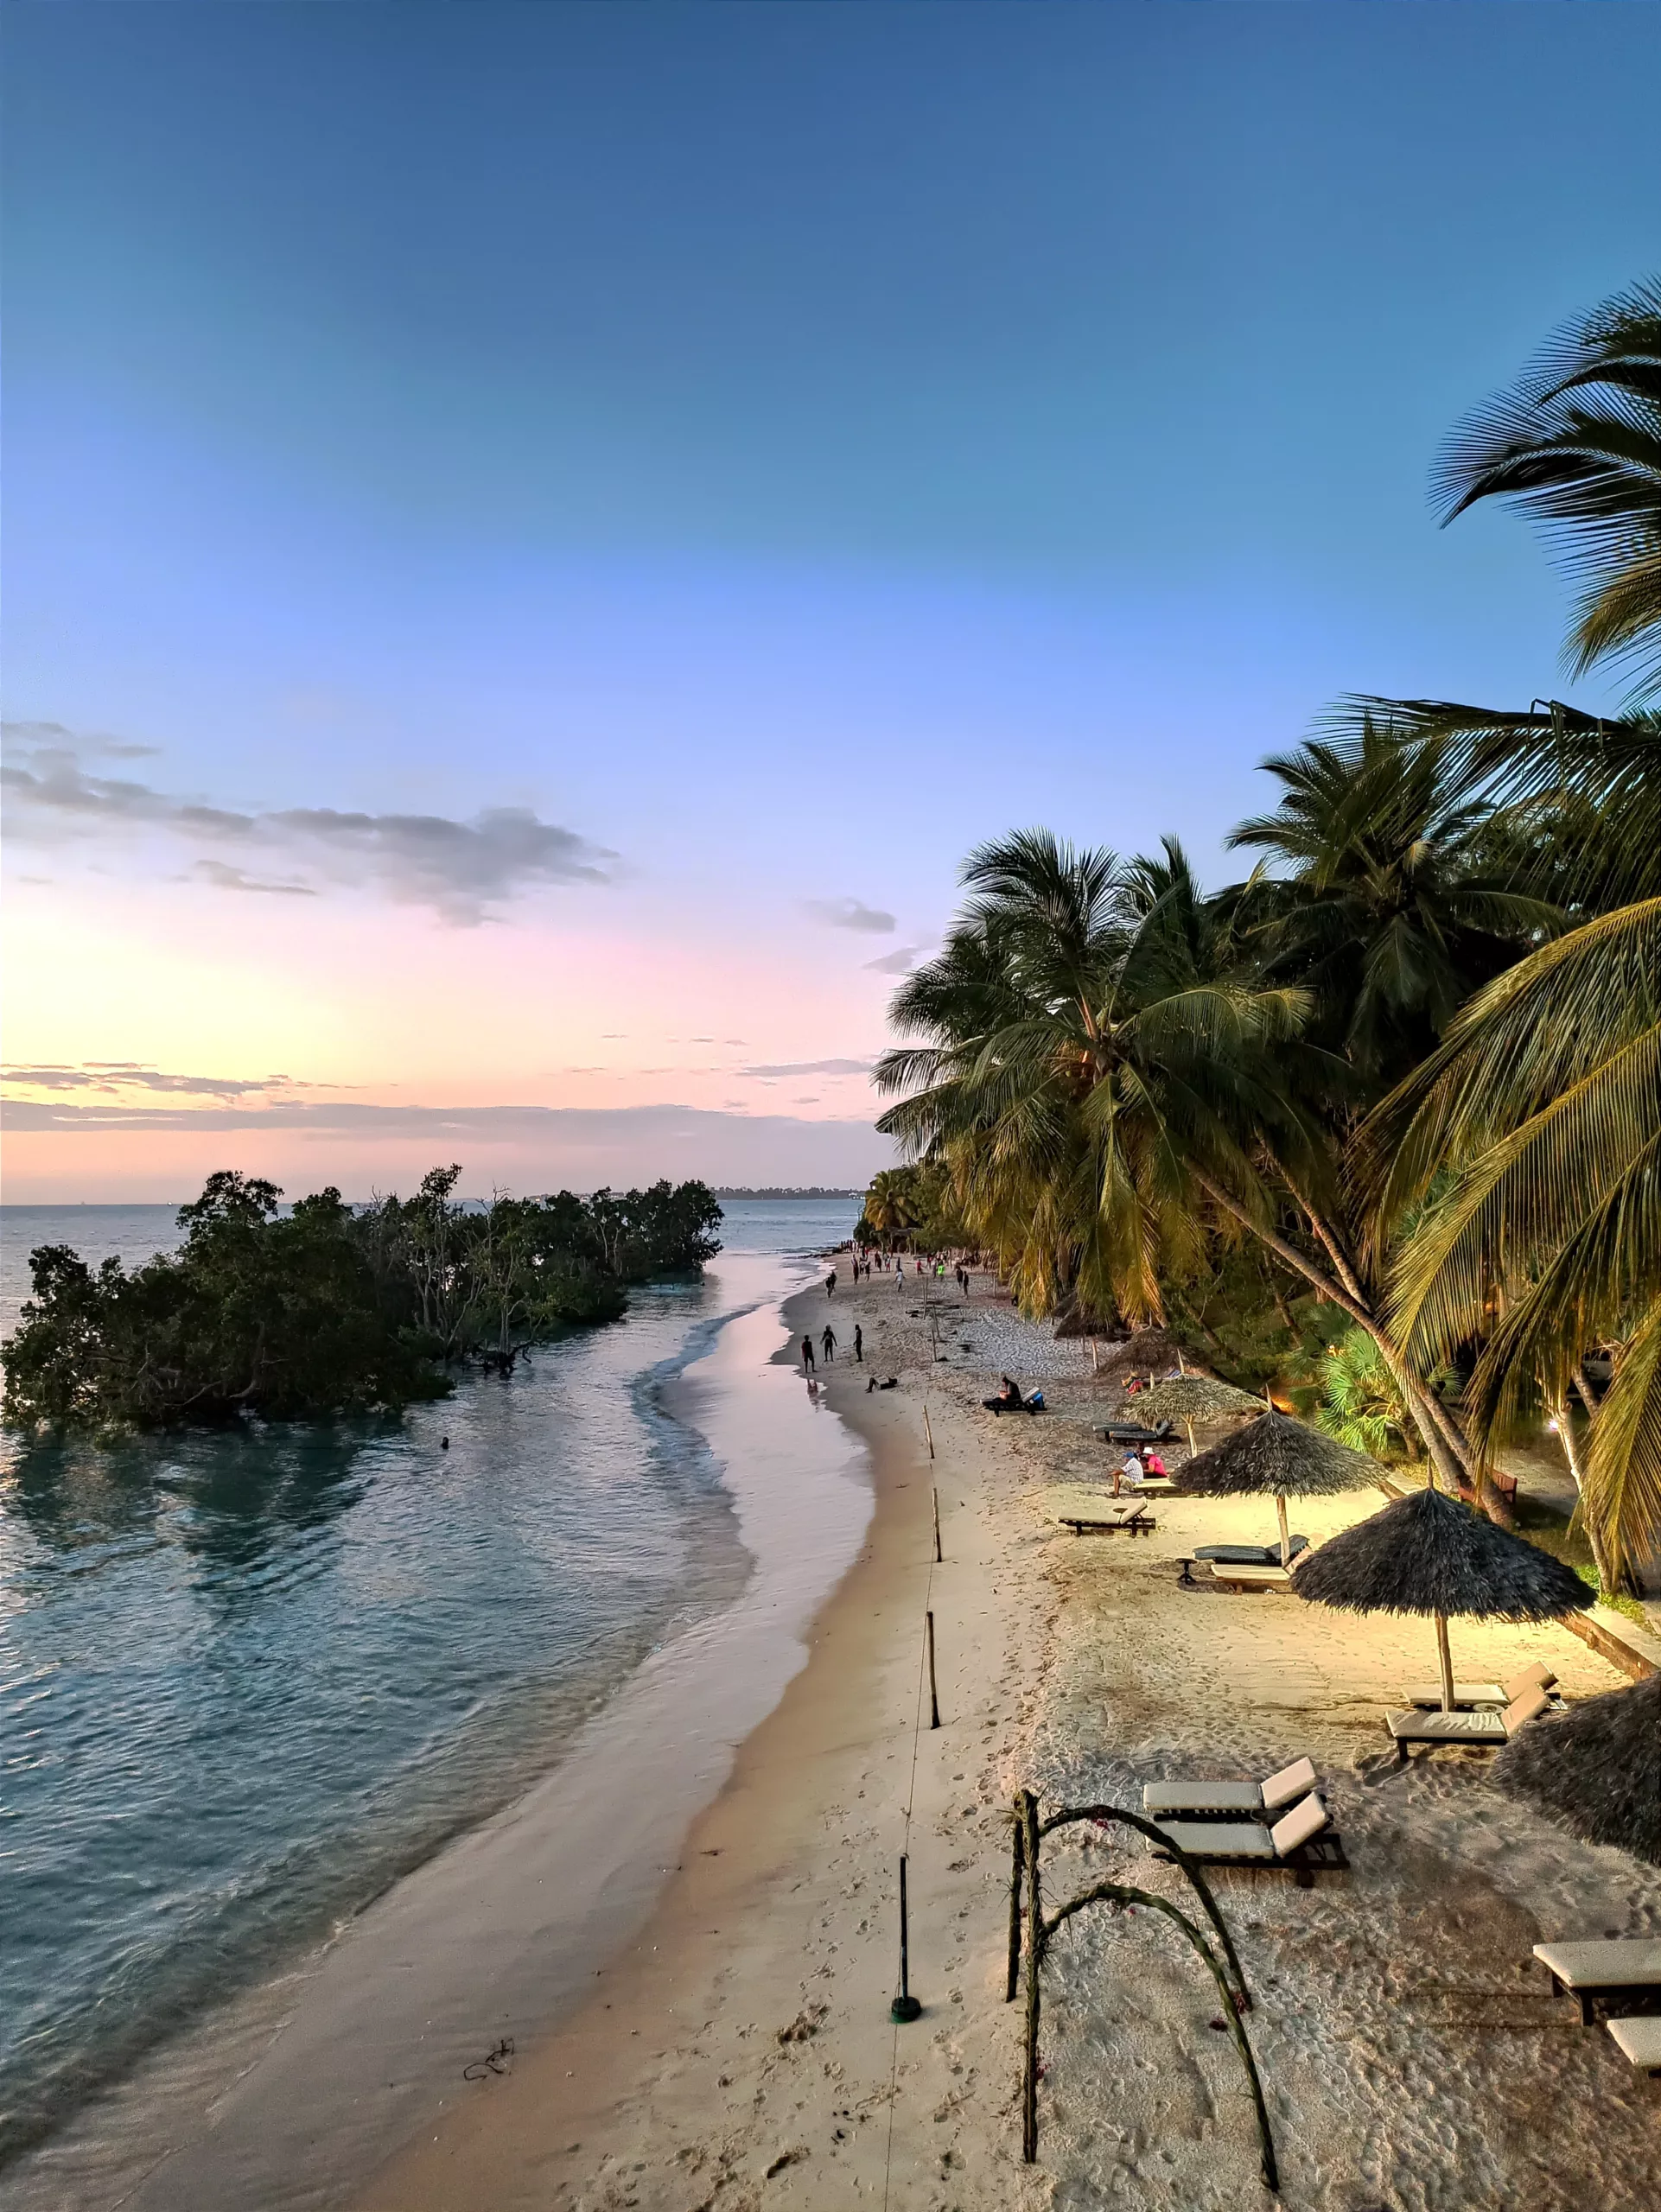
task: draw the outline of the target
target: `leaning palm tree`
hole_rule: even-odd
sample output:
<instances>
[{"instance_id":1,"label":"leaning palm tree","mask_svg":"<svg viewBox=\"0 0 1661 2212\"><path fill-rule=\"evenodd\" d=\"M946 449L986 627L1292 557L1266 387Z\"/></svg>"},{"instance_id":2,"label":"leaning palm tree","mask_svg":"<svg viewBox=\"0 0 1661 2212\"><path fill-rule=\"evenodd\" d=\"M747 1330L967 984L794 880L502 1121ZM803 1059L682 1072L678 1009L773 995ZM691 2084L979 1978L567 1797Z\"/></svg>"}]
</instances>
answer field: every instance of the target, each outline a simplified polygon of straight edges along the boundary
<instances>
[{"instance_id":1,"label":"leaning palm tree","mask_svg":"<svg viewBox=\"0 0 1661 2212\"><path fill-rule=\"evenodd\" d=\"M1592 717L1554 702L1521 715L1414 701L1387 709L1399 724L1448 746L1467 791L1486 798L1511 835L1520 880L1538 882L1543 867L1587 920L1486 987L1459 1015L1438 1050L1378 1110L1358 1145L1357 1173L1381 1235L1419 1212L1396 1269L1396 1318L1422 1358L1474 1342L1482 1347L1468 1397L1476 1443L1486 1449L1532 1388L1560 1408L1589 1348L1603 1345L1613 1355L1613 1381L1593 1416L1581 1509L1604 1581L1661 1544L1661 715ZM1661 286L1651 282L1605 305L1572 332L1536 377L1461 433L1441 473L1451 517L1482 497L1518 496L1564 537L1592 582L1572 643L1578 664L1625 656L1641 670L1640 693L1661 685ZM1350 704L1352 741L1384 702Z\"/></svg>"},{"instance_id":2,"label":"leaning palm tree","mask_svg":"<svg viewBox=\"0 0 1661 2212\"><path fill-rule=\"evenodd\" d=\"M1661 279L1652 278L1611 298L1562 330L1514 386L1489 402L1455 431L1436 467L1433 487L1448 521L1482 499L1511 498L1538 519L1586 586L1570 642L1570 661L1577 673L1611 656L1626 659L1637 677L1635 699L1661 692Z\"/></svg>"}]
</instances>

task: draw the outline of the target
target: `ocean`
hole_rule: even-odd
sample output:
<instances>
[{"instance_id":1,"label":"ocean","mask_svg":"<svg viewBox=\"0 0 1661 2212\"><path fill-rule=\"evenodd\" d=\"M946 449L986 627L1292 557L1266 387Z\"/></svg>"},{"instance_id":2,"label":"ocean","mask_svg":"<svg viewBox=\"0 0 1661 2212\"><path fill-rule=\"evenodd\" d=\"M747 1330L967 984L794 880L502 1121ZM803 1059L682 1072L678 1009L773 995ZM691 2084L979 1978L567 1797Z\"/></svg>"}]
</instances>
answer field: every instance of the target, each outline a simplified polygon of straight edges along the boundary
<instances>
[{"instance_id":1,"label":"ocean","mask_svg":"<svg viewBox=\"0 0 1661 2212\"><path fill-rule=\"evenodd\" d=\"M510 1381L468 1380L451 1399L399 1417L143 1440L112 1447L5 1439L0 1448L0 2160L15 2160L75 2122L205 2016L328 1939L391 1884L525 1792L646 1662L730 1609L754 1573L757 1541L744 1516L767 1478L742 1422L700 1415L695 1369L732 1397L775 1388L761 1363L783 1337L771 1314L854 1222L857 1202L731 1201L705 1281L637 1291L626 1321L549 1346ZM14 1325L32 1246L52 1242L136 1262L174 1241L171 1208L0 1208L0 1327ZM793 1422L788 1481L847 1488L846 1437L803 1425L793 1394L765 1400L770 1423ZM746 1313L745 1357L722 1370L713 1352ZM848 1513L840 1503L826 1573L846 1548ZM105 2126L100 2171L120 2171Z\"/></svg>"}]
</instances>

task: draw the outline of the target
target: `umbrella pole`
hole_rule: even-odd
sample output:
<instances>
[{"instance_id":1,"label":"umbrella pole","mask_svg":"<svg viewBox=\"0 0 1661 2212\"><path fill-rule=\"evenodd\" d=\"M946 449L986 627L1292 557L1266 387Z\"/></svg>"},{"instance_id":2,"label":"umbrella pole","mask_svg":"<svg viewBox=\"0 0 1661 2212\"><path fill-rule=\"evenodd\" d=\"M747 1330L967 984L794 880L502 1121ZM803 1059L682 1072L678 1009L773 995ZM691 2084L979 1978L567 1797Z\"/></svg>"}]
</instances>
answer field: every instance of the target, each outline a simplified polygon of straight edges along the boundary
<instances>
[{"instance_id":1,"label":"umbrella pole","mask_svg":"<svg viewBox=\"0 0 1661 2212\"><path fill-rule=\"evenodd\" d=\"M1277 1495L1276 1500L1280 1532L1281 1561L1282 1568L1290 1568L1290 1541L1287 1503L1284 1495Z\"/></svg>"},{"instance_id":2,"label":"umbrella pole","mask_svg":"<svg viewBox=\"0 0 1661 2212\"><path fill-rule=\"evenodd\" d=\"M1451 1712L1454 1709L1454 1682L1447 1617L1439 1612L1435 1616L1443 1712Z\"/></svg>"}]
</instances>

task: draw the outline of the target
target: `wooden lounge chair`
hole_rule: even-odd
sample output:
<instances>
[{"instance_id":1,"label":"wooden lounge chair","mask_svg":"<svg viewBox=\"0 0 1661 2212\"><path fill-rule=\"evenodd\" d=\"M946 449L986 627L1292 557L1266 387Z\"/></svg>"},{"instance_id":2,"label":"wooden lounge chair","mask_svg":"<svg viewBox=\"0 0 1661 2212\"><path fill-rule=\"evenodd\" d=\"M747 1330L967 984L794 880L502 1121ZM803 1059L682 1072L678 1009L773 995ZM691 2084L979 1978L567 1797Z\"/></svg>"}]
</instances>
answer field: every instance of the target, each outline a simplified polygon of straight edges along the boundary
<instances>
[{"instance_id":1,"label":"wooden lounge chair","mask_svg":"<svg viewBox=\"0 0 1661 2212\"><path fill-rule=\"evenodd\" d=\"M1060 1525L1070 1528L1076 1536L1086 1534L1126 1532L1134 1536L1151 1534L1158 1524L1139 1504L1134 1510L1121 1510L1117 1514L1100 1518L1064 1515L1057 1516Z\"/></svg>"},{"instance_id":2,"label":"wooden lounge chair","mask_svg":"<svg viewBox=\"0 0 1661 2212\"><path fill-rule=\"evenodd\" d=\"M1293 1871L1301 1887L1310 1887L1317 1868L1340 1868L1347 1864L1336 1837L1321 1833L1328 1829L1328 1815L1321 1796L1311 1792L1270 1827L1256 1821L1161 1821L1157 1823L1162 1834L1187 1857L1201 1862L1263 1866Z\"/></svg>"},{"instance_id":3,"label":"wooden lounge chair","mask_svg":"<svg viewBox=\"0 0 1661 2212\"><path fill-rule=\"evenodd\" d=\"M1607 2031L1634 2067L1651 2074L1661 2074L1661 2016L1635 2016L1613 2019L1606 2023Z\"/></svg>"},{"instance_id":4,"label":"wooden lounge chair","mask_svg":"<svg viewBox=\"0 0 1661 2212\"><path fill-rule=\"evenodd\" d=\"M1216 1815L1278 1812L1315 1788L1317 1777L1312 1761L1304 1757L1260 1783L1244 1780L1189 1780L1144 1783L1142 1790L1143 1812L1152 1817L1168 1815Z\"/></svg>"},{"instance_id":5,"label":"wooden lounge chair","mask_svg":"<svg viewBox=\"0 0 1661 2212\"><path fill-rule=\"evenodd\" d=\"M1282 1564L1279 1543L1261 1545L1219 1543L1197 1547L1193 1555L1197 1560L1238 1565L1277 1566ZM1290 1556L1295 1560L1308 1549L1308 1538L1301 1535L1294 1535L1289 1547Z\"/></svg>"},{"instance_id":6,"label":"wooden lounge chair","mask_svg":"<svg viewBox=\"0 0 1661 2212\"><path fill-rule=\"evenodd\" d=\"M1209 1563L1213 1580L1230 1587L1255 1590L1290 1587L1292 1571L1276 1565L1238 1564L1213 1560Z\"/></svg>"},{"instance_id":7,"label":"wooden lounge chair","mask_svg":"<svg viewBox=\"0 0 1661 2212\"><path fill-rule=\"evenodd\" d=\"M1399 1763L1406 1764L1412 1745L1454 1744L1496 1748L1509 1739L1523 1726L1547 1708L1550 1700L1544 1689L1536 1686L1499 1711L1489 1709L1427 1712L1411 1708L1386 1713L1387 1725L1397 1746Z\"/></svg>"},{"instance_id":8,"label":"wooden lounge chair","mask_svg":"<svg viewBox=\"0 0 1661 2212\"><path fill-rule=\"evenodd\" d=\"M1642 1989L1661 1989L1661 1939L1625 1939L1535 1943L1532 1955L1547 1968L1556 1990L1575 1996L1580 2003L1583 2025L1594 2024L1594 1998Z\"/></svg>"},{"instance_id":9,"label":"wooden lounge chair","mask_svg":"<svg viewBox=\"0 0 1661 2212\"><path fill-rule=\"evenodd\" d=\"M1542 1662L1536 1662L1522 1669L1504 1684L1490 1683L1454 1684L1454 1706L1461 1707L1505 1707L1536 1686L1550 1693L1557 1680L1554 1672ZM1415 1707L1441 1707L1441 1692L1438 1686L1416 1685L1406 1693L1408 1703Z\"/></svg>"}]
</instances>

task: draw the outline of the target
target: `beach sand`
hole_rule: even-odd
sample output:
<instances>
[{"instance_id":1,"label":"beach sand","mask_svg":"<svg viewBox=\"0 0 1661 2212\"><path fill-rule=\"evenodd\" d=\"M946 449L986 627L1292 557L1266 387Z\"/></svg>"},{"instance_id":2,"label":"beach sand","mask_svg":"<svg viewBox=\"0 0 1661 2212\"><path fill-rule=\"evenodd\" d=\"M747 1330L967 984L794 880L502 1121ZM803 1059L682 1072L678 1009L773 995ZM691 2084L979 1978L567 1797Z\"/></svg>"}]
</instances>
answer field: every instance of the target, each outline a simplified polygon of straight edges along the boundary
<instances>
[{"instance_id":1,"label":"beach sand","mask_svg":"<svg viewBox=\"0 0 1661 2212\"><path fill-rule=\"evenodd\" d=\"M1284 2202L1345 2212L1661 2205L1661 2092L1548 1990L1529 1946L1553 1936L1661 1933L1661 1872L1574 1838L1490 1789L1483 1754L1452 1753L1397 1770L1381 1713L1435 1669L1429 1624L1334 1616L1286 1595L1183 1589L1174 1562L1197 1541L1271 1536L1271 1503L1159 1500L1151 1538L1072 1538L1053 1518L1070 1484L1100 1485L1106 1458L1089 1424L1117 1401L1081 1345L1055 1344L977 1288L943 1332L925 1324L921 1284L881 1277L834 1299L811 1290L786 1309L794 1332L834 1318L843 1348L823 1396L867 1440L876 1505L862 1553L812 1628L809 1663L741 1751L729 1783L695 1826L653 1916L558 2034L468 2091L358 2199L363 2212L471 2212L482 2206L690 2212L894 2203L950 2212L1043 2205L1222 2208L1263 2203L1251 2103L1210 1983L1152 1916L1083 1915L1056 1942L1047 1966L1039 2164L1019 2163L1019 2008L1004 2004L1010 1796L1026 1784L1055 1804L1138 1801L1142 1778L1187 1772L1260 1774L1303 1752L1314 1757L1352 1868L1304 1891L1275 1873L1220 1872L1214 1884L1257 2001L1249 2024L1280 2148ZM1570 1699L1618 1687L1622 1677L1565 1630L1454 1625L1460 1675L1503 1676L1529 1658L1548 1659ZM1047 1903L1104 1878L1178 1894L1142 1843L1086 1827L1046 1853ZM898 1859L909 1850L915 2024L893 2027ZM1054 1411L1039 1419L995 1420L978 1407L1002 1370L1045 1383ZM1368 1493L1299 1510L1294 1524L1317 1541L1383 1503ZM931 1729L922 1663L924 1613L936 1614L941 1727ZM945 1561L932 1563L932 1492L938 1484ZM854 1321L865 1328L866 1366L848 1363ZM897 1374L901 1388L867 1395L869 1374Z\"/></svg>"}]
</instances>

